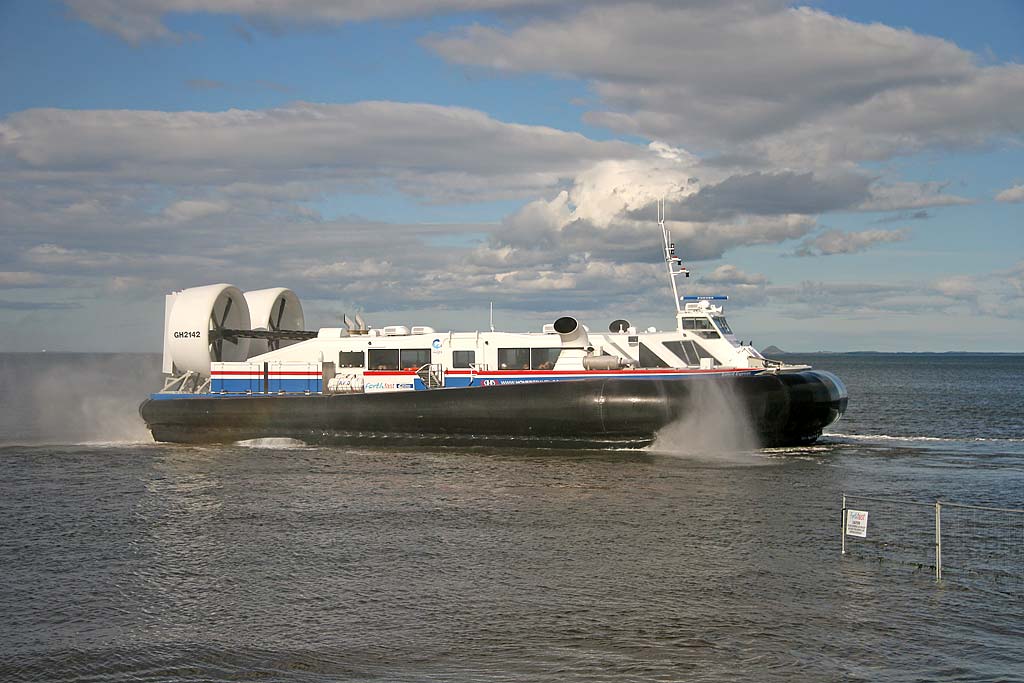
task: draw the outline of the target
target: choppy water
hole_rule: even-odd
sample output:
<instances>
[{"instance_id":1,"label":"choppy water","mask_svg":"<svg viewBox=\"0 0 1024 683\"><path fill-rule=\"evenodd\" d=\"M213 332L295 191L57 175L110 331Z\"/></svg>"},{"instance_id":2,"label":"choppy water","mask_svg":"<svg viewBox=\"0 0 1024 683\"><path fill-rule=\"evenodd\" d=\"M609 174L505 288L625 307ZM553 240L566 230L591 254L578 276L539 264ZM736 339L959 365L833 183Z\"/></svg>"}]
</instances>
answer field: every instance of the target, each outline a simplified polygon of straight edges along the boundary
<instances>
[{"instance_id":1,"label":"choppy water","mask_svg":"<svg viewBox=\"0 0 1024 683\"><path fill-rule=\"evenodd\" d=\"M258 442L223 448L176 447L149 443L135 417L135 405L160 379L155 357L1 356L0 361L0 551L0 680L152 681L291 680L621 681L1024 680L1024 581L997 584L964 579L935 584L929 572L839 554L839 512L844 492L1024 508L1024 356L821 355L805 359L844 378L851 394L849 413L819 445L803 449L731 453L584 452L477 449L410 450L311 448L288 442Z\"/></svg>"}]
</instances>

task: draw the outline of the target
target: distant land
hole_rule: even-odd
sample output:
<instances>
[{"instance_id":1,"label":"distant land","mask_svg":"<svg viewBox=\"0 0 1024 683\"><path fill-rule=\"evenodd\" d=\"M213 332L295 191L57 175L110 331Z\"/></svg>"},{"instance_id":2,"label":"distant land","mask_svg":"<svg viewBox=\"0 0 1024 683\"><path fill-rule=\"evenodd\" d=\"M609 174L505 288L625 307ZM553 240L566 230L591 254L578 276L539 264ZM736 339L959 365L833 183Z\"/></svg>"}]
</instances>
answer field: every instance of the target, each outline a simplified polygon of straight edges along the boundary
<instances>
[{"instance_id":1,"label":"distant land","mask_svg":"<svg viewBox=\"0 0 1024 683\"><path fill-rule=\"evenodd\" d=\"M807 354L826 355L830 354L835 355L1024 355L1024 351L873 351L869 350L859 351L829 351L825 350L807 351L785 351L771 344L760 352L765 355L798 355Z\"/></svg>"}]
</instances>

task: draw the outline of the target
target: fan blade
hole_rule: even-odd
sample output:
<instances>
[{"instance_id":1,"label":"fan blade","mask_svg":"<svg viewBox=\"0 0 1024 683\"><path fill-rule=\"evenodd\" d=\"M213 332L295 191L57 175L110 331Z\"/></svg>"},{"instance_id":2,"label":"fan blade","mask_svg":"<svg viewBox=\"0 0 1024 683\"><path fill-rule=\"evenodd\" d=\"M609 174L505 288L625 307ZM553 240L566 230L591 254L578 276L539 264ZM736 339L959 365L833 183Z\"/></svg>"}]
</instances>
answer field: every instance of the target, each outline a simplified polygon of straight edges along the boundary
<instances>
[{"instance_id":1,"label":"fan blade","mask_svg":"<svg viewBox=\"0 0 1024 683\"><path fill-rule=\"evenodd\" d=\"M281 323L283 316L283 312L285 307L286 301L283 297L280 302L276 323L272 329L280 330Z\"/></svg>"},{"instance_id":2,"label":"fan blade","mask_svg":"<svg viewBox=\"0 0 1024 683\"><path fill-rule=\"evenodd\" d=\"M221 318L220 327L223 327L225 324L230 311L233 304L233 298L229 297L223 313Z\"/></svg>"}]
</instances>

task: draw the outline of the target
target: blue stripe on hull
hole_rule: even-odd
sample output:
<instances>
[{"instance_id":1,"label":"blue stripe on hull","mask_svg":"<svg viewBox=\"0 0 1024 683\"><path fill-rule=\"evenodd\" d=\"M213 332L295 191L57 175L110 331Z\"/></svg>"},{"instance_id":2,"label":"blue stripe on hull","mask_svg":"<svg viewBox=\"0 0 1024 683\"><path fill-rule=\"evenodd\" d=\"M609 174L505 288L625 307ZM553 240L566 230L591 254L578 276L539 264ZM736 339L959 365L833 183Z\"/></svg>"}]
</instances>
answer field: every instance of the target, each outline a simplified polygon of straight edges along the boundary
<instances>
[{"instance_id":1,"label":"blue stripe on hull","mask_svg":"<svg viewBox=\"0 0 1024 683\"><path fill-rule=\"evenodd\" d=\"M558 382L601 379L649 380L684 380L695 377L720 376L746 376L762 373L759 369L741 371L646 374L595 374L554 376L546 375L530 375L488 376L448 375L445 379L445 388L486 387L490 386ZM322 392L322 381L316 375L303 379L269 377L269 393L264 393L263 374L245 377L213 377L211 381L211 393L201 396L227 396L249 395L266 397L281 394L318 394ZM156 400L166 400L199 396L195 394L171 394L157 393L150 396ZM416 392L429 390L419 377L413 377L413 385Z\"/></svg>"}]
</instances>

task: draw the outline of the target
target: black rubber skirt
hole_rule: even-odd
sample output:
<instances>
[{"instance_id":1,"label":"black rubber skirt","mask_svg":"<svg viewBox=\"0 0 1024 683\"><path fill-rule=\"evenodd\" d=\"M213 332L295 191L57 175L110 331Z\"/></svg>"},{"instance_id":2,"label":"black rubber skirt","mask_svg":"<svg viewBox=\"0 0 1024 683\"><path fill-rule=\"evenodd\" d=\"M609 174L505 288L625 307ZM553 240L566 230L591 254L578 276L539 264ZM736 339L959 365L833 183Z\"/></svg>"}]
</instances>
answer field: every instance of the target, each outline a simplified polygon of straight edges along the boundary
<instances>
[{"instance_id":1,"label":"black rubber skirt","mask_svg":"<svg viewBox=\"0 0 1024 683\"><path fill-rule=\"evenodd\" d=\"M292 438L309 444L340 443L448 444L453 443L602 448L640 447L651 444L660 429L685 418L698 426L704 418L728 429L731 420L753 431L761 446L808 445L843 414L847 403L847 390L837 377L821 370L735 377L697 377L669 380L598 379L392 393L339 395L215 397L201 396L143 401L139 411L157 441L187 443L220 443L263 438Z\"/></svg>"}]
</instances>

